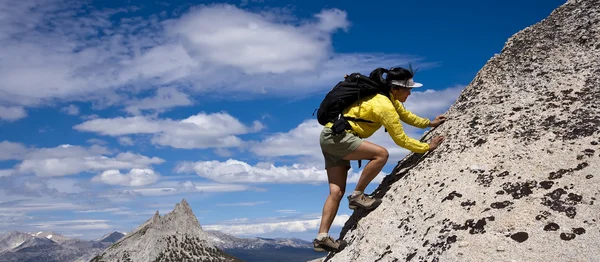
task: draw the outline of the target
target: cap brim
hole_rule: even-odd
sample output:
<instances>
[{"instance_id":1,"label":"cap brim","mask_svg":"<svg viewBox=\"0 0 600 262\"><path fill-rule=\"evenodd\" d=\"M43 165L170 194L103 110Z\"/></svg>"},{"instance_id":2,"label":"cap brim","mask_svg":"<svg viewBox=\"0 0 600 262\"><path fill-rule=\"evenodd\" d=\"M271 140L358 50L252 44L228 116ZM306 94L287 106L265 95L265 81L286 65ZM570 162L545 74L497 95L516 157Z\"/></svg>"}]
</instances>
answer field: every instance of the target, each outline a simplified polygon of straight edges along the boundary
<instances>
[{"instance_id":1,"label":"cap brim","mask_svg":"<svg viewBox=\"0 0 600 262\"><path fill-rule=\"evenodd\" d=\"M391 84L402 87L412 88L416 88L424 86L423 85L423 84L416 82L412 82L412 84L410 85L405 85L407 84L403 81L392 81Z\"/></svg>"}]
</instances>

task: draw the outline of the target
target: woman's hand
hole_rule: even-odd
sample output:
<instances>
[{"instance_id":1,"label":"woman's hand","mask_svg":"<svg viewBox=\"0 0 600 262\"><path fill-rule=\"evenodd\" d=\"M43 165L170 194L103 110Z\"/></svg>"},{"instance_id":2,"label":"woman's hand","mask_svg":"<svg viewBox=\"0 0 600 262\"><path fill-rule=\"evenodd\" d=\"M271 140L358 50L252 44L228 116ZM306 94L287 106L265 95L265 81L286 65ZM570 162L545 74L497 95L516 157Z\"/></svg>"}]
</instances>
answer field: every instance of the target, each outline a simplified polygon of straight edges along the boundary
<instances>
[{"instance_id":1,"label":"woman's hand","mask_svg":"<svg viewBox=\"0 0 600 262\"><path fill-rule=\"evenodd\" d=\"M434 120L430 122L429 126L432 127L436 127L445 121L446 121L447 118L445 116L441 115L437 116Z\"/></svg>"},{"instance_id":2,"label":"woman's hand","mask_svg":"<svg viewBox=\"0 0 600 262\"><path fill-rule=\"evenodd\" d=\"M437 137L433 137L432 140L429 145L430 149L429 149L430 151L435 149L436 148L444 141L445 137L443 136L435 136Z\"/></svg>"}]
</instances>

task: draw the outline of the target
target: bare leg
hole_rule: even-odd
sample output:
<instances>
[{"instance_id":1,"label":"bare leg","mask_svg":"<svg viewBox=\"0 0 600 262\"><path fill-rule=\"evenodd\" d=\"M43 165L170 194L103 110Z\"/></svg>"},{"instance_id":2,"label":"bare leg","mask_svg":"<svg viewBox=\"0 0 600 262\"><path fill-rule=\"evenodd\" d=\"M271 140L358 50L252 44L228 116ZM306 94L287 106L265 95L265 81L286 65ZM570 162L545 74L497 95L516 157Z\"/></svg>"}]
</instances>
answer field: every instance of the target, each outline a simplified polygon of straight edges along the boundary
<instances>
[{"instance_id":1,"label":"bare leg","mask_svg":"<svg viewBox=\"0 0 600 262\"><path fill-rule=\"evenodd\" d=\"M347 172L349 169L349 167L344 167L340 166L338 167L332 167L327 169L327 173L329 182L330 193L327 198L323 208L321 221L320 226L319 233L328 233L330 228L337 213L341 200L344 195L346 186Z\"/></svg>"},{"instance_id":2,"label":"bare leg","mask_svg":"<svg viewBox=\"0 0 600 262\"><path fill-rule=\"evenodd\" d=\"M344 159L349 160L359 160L363 159L370 160L365 166L362 173L356 186L355 191L359 191L363 192L367 186L381 171L385 165L388 160L389 156L388 151L384 148L368 141L363 141L359 147L344 158Z\"/></svg>"}]
</instances>

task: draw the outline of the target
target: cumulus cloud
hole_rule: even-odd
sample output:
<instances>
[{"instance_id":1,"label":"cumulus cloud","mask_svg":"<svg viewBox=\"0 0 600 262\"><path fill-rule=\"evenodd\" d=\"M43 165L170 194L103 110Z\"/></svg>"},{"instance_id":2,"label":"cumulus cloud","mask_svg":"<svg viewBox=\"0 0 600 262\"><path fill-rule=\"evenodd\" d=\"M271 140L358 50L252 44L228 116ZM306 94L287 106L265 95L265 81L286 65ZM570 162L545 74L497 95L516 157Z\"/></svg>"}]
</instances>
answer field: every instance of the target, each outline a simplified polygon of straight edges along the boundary
<instances>
[{"instance_id":1,"label":"cumulus cloud","mask_svg":"<svg viewBox=\"0 0 600 262\"><path fill-rule=\"evenodd\" d=\"M0 142L0 161L5 160L18 160L23 158L24 156L28 151L28 149L22 144L8 141L4 141Z\"/></svg>"},{"instance_id":2,"label":"cumulus cloud","mask_svg":"<svg viewBox=\"0 0 600 262\"><path fill-rule=\"evenodd\" d=\"M136 188L107 193L104 197L111 198L121 198L121 195L136 196L166 196L187 193L213 193L234 192L238 192L250 190L261 190L259 189L243 185L224 183L200 183L187 180L183 181L163 182L158 183L151 187L146 187Z\"/></svg>"},{"instance_id":3,"label":"cumulus cloud","mask_svg":"<svg viewBox=\"0 0 600 262\"><path fill-rule=\"evenodd\" d=\"M446 111L456 100L465 87L465 86L458 85L456 86L441 90L436 90L428 89L420 92L414 91L412 93L404 104L407 109L418 115L425 117L432 118Z\"/></svg>"},{"instance_id":4,"label":"cumulus cloud","mask_svg":"<svg viewBox=\"0 0 600 262\"><path fill-rule=\"evenodd\" d=\"M145 110L151 110L160 113L170 108L180 106L185 106L192 105L192 101L188 95L172 87L158 88L154 96L141 99L137 99L126 103L129 105L124 109L131 114L136 115L141 114Z\"/></svg>"},{"instance_id":5,"label":"cumulus cloud","mask_svg":"<svg viewBox=\"0 0 600 262\"><path fill-rule=\"evenodd\" d=\"M79 115L80 112L79 107L76 106L71 104L71 105L68 106L61 109L61 111L69 115Z\"/></svg>"},{"instance_id":6,"label":"cumulus cloud","mask_svg":"<svg viewBox=\"0 0 600 262\"><path fill-rule=\"evenodd\" d=\"M126 111L136 114L144 110L160 111L171 107L189 105L190 101L185 93L210 91L231 98L232 91L245 94L265 94L284 95L311 94L315 91L327 89L347 72L371 70L376 67L402 64L411 61L424 68L429 64L418 57L394 54L334 53L330 35L339 30L348 30L350 23L344 10L324 9L307 19L297 19L291 24L283 15L271 10L254 12L225 4L198 5L179 16L164 17L159 14L151 14L147 17L132 17L129 7L114 9L91 10L76 1L38 0L0 1L0 79L0 119L18 119L27 115L23 106L35 106L50 101L93 101L98 105L124 104ZM157 89L156 96L142 99L136 98L142 92ZM163 86L178 86L186 90L164 89ZM77 15L85 8L85 15ZM152 101L159 102L151 106Z\"/></svg>"},{"instance_id":7,"label":"cumulus cloud","mask_svg":"<svg viewBox=\"0 0 600 262\"><path fill-rule=\"evenodd\" d=\"M15 167L16 171L20 173L32 173L38 176L44 177L73 175L83 172L88 172L101 171L113 169L121 169L144 168L156 164L162 164L164 160L157 157L148 157L136 153L128 152L120 153L111 157L107 156L112 153L105 148L97 145L89 147L85 147L69 145L63 145L53 148L44 148L33 150L24 157L23 161Z\"/></svg>"},{"instance_id":8,"label":"cumulus cloud","mask_svg":"<svg viewBox=\"0 0 600 262\"><path fill-rule=\"evenodd\" d=\"M247 202L229 203L225 203L215 204L218 206L255 206L257 205L269 203L268 201L257 201L253 202Z\"/></svg>"},{"instance_id":9,"label":"cumulus cloud","mask_svg":"<svg viewBox=\"0 0 600 262\"><path fill-rule=\"evenodd\" d=\"M0 119L3 119L9 121L13 121L21 119L26 117L27 116L27 112L26 111L23 107L19 106L11 106L9 107L0 105Z\"/></svg>"},{"instance_id":10,"label":"cumulus cloud","mask_svg":"<svg viewBox=\"0 0 600 262\"><path fill-rule=\"evenodd\" d=\"M241 139L235 135L239 135L259 131L265 128L260 122L256 121L250 126L246 126L237 119L226 113L214 113L212 114L200 113L181 120L163 119L157 119L144 116L129 117L125 118L121 117L109 119L96 119L87 121L74 127L76 130L100 133L104 135L117 136L135 134L153 134L152 143L159 145L170 146L176 148L190 149L195 148L216 148L239 147L243 144Z\"/></svg>"},{"instance_id":11,"label":"cumulus cloud","mask_svg":"<svg viewBox=\"0 0 600 262\"><path fill-rule=\"evenodd\" d=\"M239 236L252 235L261 235L274 232L289 233L305 232L317 230L320 224L320 218L315 219L299 220L290 221L272 222L261 223L243 224L236 223L226 224L206 225L202 227L206 230L217 230L226 233ZM339 215L334 218L334 220L331 227L342 227L349 218L349 215Z\"/></svg>"},{"instance_id":12,"label":"cumulus cloud","mask_svg":"<svg viewBox=\"0 0 600 262\"><path fill-rule=\"evenodd\" d=\"M154 183L158 181L160 175L153 170L149 169L134 168L130 170L128 174L123 174L118 170L115 169L107 170L96 176L91 180L95 182L100 182L111 185L116 185L136 187L146 186Z\"/></svg>"},{"instance_id":13,"label":"cumulus cloud","mask_svg":"<svg viewBox=\"0 0 600 262\"><path fill-rule=\"evenodd\" d=\"M176 172L181 173L188 173L193 172L200 176L217 182L230 183L318 183L327 182L327 175L324 168L311 165L305 165L295 164L291 166L277 166L267 163L259 163L253 166L245 162L237 160L230 159L224 162L216 161L184 162L179 164L176 168ZM355 172L351 169L348 175L348 182L353 183L357 182L361 174ZM380 183L385 174L381 173L373 180Z\"/></svg>"}]
</instances>

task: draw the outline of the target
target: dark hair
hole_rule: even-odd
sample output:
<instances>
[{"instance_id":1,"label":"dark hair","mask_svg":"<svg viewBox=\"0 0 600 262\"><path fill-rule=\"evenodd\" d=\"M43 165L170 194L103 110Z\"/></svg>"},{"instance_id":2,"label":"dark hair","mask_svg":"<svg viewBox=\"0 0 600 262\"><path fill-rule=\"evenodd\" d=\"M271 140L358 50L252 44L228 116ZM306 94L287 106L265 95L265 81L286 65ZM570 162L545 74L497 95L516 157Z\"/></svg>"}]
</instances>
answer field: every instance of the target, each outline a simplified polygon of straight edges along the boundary
<instances>
[{"instance_id":1,"label":"dark hair","mask_svg":"<svg viewBox=\"0 0 600 262\"><path fill-rule=\"evenodd\" d=\"M395 80L399 81L406 80L413 78L416 71L411 68L413 67L409 65L409 70L401 67L395 67L388 69L382 68L378 68L374 70L370 73L369 78L379 84L384 85L391 87L391 81ZM383 74L387 74L384 78Z\"/></svg>"}]
</instances>

